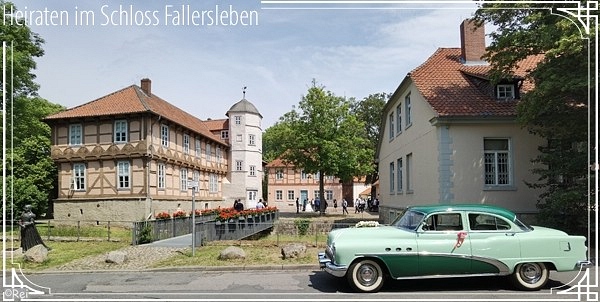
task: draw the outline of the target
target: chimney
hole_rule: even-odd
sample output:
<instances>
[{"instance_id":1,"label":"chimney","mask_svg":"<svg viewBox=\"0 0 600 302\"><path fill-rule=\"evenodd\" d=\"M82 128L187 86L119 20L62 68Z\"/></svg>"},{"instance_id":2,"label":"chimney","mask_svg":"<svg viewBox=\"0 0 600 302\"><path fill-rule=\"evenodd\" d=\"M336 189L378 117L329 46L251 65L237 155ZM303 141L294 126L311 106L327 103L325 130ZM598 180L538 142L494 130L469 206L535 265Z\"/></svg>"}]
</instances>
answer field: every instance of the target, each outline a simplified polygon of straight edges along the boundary
<instances>
[{"instance_id":1,"label":"chimney","mask_svg":"<svg viewBox=\"0 0 600 302\"><path fill-rule=\"evenodd\" d=\"M476 27L475 22L469 19L467 19L462 22L460 26L461 48L461 58L464 63L480 63L484 60L480 58L485 54L485 33L484 26Z\"/></svg>"},{"instance_id":2,"label":"chimney","mask_svg":"<svg viewBox=\"0 0 600 302\"><path fill-rule=\"evenodd\" d=\"M141 88L144 93L149 96L151 96L151 80L147 78L145 78L141 80Z\"/></svg>"}]
</instances>

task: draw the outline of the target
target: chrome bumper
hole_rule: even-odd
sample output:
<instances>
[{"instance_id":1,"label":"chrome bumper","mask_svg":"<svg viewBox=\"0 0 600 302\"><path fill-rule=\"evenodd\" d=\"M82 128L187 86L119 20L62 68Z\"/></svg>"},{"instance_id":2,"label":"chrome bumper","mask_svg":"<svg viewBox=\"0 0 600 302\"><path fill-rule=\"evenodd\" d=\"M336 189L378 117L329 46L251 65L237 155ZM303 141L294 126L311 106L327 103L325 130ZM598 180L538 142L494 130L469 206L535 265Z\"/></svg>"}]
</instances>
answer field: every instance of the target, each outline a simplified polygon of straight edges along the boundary
<instances>
[{"instance_id":1,"label":"chrome bumper","mask_svg":"<svg viewBox=\"0 0 600 302\"><path fill-rule=\"evenodd\" d=\"M578 261L575 267L576 269L583 268L591 267L594 264L591 261L587 260L580 260L582 261Z\"/></svg>"},{"instance_id":2,"label":"chrome bumper","mask_svg":"<svg viewBox=\"0 0 600 302\"><path fill-rule=\"evenodd\" d=\"M328 258L324 252L320 252L319 254L318 252L319 265L321 269L332 275L336 277L344 277L348 268L345 266L339 266L332 263L331 259Z\"/></svg>"}]
</instances>

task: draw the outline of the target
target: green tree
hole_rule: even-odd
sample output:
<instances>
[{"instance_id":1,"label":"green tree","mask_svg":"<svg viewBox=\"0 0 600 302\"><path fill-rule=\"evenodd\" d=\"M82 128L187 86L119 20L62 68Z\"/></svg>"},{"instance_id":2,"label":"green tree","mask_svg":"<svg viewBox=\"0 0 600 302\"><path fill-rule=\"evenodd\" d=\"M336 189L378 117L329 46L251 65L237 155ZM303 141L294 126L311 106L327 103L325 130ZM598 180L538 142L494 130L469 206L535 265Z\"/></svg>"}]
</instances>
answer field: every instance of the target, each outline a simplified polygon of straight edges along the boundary
<instances>
[{"instance_id":1,"label":"green tree","mask_svg":"<svg viewBox=\"0 0 600 302\"><path fill-rule=\"evenodd\" d=\"M42 39L25 25L22 19L17 21L10 13L17 10L11 2L0 1L4 11L4 22L0 23L0 40L7 43L6 59L7 77L0 79L0 86L5 80L7 99L6 110L7 127L5 130L9 141L6 146L7 158L7 205L13 207L19 212L25 204L32 204L34 210L38 215L46 212L56 176L56 169L50 157L50 128L40 120L45 117L62 110L62 106L56 105L36 96L38 85L34 82L35 76L33 72L36 66L35 58L43 55Z\"/></svg>"},{"instance_id":2,"label":"green tree","mask_svg":"<svg viewBox=\"0 0 600 302\"><path fill-rule=\"evenodd\" d=\"M375 157L376 150L378 145L379 134L381 129L381 118L383 113L383 109L391 94L383 93L376 93L368 96L359 101L356 101L351 104L351 112L356 115L359 120L364 122L366 133ZM378 179L378 166L376 163L375 158L373 158L373 172L367 175L365 182L368 184L374 184ZM376 193L373 189L371 192L373 198L376 198Z\"/></svg>"},{"instance_id":3,"label":"green tree","mask_svg":"<svg viewBox=\"0 0 600 302\"><path fill-rule=\"evenodd\" d=\"M33 33L26 25L16 25L25 23L23 19L16 19L10 13L18 10L13 3L0 0L0 5L3 9L4 22L0 22L0 41L7 43L10 48L6 55L7 59L7 66L12 67L12 71L7 70L8 76L13 75L13 79L7 78L6 84L8 92L21 96L35 95L39 86L34 81L36 75L32 72L36 67L35 58L43 56L44 52L42 46L44 41L37 33ZM3 80L5 79L0 79L0 88Z\"/></svg>"},{"instance_id":4,"label":"green tree","mask_svg":"<svg viewBox=\"0 0 600 302\"><path fill-rule=\"evenodd\" d=\"M494 24L498 29L491 34L492 42L487 50L486 59L491 63L493 79L497 80L511 76L510 70L517 66L519 61L535 55L543 56L542 61L527 76L535 83L535 88L523 96L518 106L518 119L531 133L543 137L547 143L538 147L540 154L532 160L539 166L534 171L539 177L537 182L528 185L542 190L538 200L538 206L540 210L539 221L543 224L576 233L585 233L588 223L585 219L589 209L586 198L590 196L588 185L589 154L593 154L587 147L588 135L592 135L588 130L594 130L588 123L588 110L593 109L588 102L588 96L591 91L587 83L593 83L596 74L592 73L588 76L588 68L595 70L594 66L588 66L588 51L595 49L594 41L597 24L587 34L577 20L572 20L556 14L559 3L552 9L547 9L548 4L499 4L490 2L482 5L476 13L477 21Z\"/></svg>"},{"instance_id":5,"label":"green tree","mask_svg":"<svg viewBox=\"0 0 600 302\"><path fill-rule=\"evenodd\" d=\"M350 110L350 102L342 97L335 96L331 91L327 91L313 80L312 85L300 102L297 108L285 114L275 126L277 130L272 133L274 141L279 142L282 160L292 164L296 167L310 173L319 173L319 183L320 199L324 201L324 179L326 175L339 177L343 181L349 181L355 176L361 176L373 172L373 149L368 139L364 122L360 121ZM322 201L320 211L324 214L324 204Z\"/></svg>"}]
</instances>

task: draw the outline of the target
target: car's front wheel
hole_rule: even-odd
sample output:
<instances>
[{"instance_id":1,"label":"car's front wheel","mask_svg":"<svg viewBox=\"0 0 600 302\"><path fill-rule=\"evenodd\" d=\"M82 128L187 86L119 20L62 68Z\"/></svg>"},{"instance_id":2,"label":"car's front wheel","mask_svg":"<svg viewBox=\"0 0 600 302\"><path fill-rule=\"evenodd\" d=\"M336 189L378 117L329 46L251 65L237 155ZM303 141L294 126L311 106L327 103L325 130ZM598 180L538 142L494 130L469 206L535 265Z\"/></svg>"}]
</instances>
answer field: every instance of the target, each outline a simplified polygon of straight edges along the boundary
<instances>
[{"instance_id":1,"label":"car's front wheel","mask_svg":"<svg viewBox=\"0 0 600 302\"><path fill-rule=\"evenodd\" d=\"M549 272L547 268L544 263L522 263L517 265L514 272L512 276L512 280L516 287L523 290L539 290L546 284L549 279Z\"/></svg>"},{"instance_id":2,"label":"car's front wheel","mask_svg":"<svg viewBox=\"0 0 600 302\"><path fill-rule=\"evenodd\" d=\"M359 291L366 292L376 292L383 286L384 280L384 276L383 271L380 265L375 261L369 259L365 259L356 262L351 265L347 275L348 281L353 288Z\"/></svg>"}]
</instances>

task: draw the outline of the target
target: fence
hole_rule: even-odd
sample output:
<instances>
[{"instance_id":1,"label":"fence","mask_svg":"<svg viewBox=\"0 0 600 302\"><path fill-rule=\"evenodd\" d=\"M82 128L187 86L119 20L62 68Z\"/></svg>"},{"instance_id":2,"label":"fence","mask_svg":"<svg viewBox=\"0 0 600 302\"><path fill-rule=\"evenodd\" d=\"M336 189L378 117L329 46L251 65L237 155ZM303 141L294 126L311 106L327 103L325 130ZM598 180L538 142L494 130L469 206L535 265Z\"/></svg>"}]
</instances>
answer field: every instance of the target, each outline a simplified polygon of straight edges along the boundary
<instances>
[{"instance_id":1,"label":"fence","mask_svg":"<svg viewBox=\"0 0 600 302\"><path fill-rule=\"evenodd\" d=\"M49 241L120 241L130 237L130 230L122 226L125 225L130 225L132 222L116 221L102 221L70 220L39 220L34 223L42 239ZM15 236L19 236L20 229L18 225L18 221L14 220L9 226L7 223L8 232Z\"/></svg>"},{"instance_id":2,"label":"fence","mask_svg":"<svg viewBox=\"0 0 600 302\"><path fill-rule=\"evenodd\" d=\"M215 215L207 216L197 216L195 220L196 224L196 244L199 245L203 242L218 240L238 240L260 232L273 227L274 223L278 218L280 212L272 212L270 213L263 213L242 218L237 218L227 221L217 221ZM192 233L192 217L186 217L184 218L179 218L138 222L133 222L132 239L132 245L142 244L189 234Z\"/></svg>"}]
</instances>

